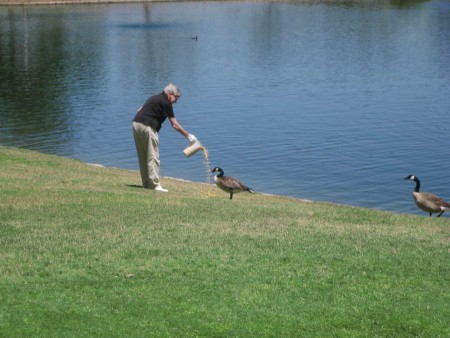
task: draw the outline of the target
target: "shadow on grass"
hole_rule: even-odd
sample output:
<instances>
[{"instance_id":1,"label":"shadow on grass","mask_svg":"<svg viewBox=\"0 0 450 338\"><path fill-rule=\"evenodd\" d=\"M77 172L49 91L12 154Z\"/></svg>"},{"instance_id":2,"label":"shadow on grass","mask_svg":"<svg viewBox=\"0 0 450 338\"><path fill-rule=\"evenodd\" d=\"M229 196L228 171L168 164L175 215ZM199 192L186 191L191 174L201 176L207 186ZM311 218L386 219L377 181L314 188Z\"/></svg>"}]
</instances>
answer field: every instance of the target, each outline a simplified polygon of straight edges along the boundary
<instances>
[{"instance_id":1,"label":"shadow on grass","mask_svg":"<svg viewBox=\"0 0 450 338\"><path fill-rule=\"evenodd\" d=\"M143 186L141 185L132 185L128 184L125 186L133 188L139 188L143 189Z\"/></svg>"}]
</instances>

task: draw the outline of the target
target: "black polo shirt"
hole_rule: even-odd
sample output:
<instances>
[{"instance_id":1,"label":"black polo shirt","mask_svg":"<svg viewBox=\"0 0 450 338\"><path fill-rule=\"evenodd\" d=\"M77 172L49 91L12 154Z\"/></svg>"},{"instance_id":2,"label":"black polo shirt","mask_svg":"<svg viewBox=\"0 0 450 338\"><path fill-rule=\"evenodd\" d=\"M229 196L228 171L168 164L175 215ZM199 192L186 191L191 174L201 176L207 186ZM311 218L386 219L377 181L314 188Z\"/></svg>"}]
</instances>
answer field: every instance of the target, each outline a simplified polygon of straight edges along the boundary
<instances>
[{"instance_id":1,"label":"black polo shirt","mask_svg":"<svg viewBox=\"0 0 450 338\"><path fill-rule=\"evenodd\" d=\"M162 92L163 93L152 96L146 101L142 107L138 112L135 117L133 121L138 122L150 127L158 132L166 118L174 117L173 108L166 94Z\"/></svg>"}]
</instances>

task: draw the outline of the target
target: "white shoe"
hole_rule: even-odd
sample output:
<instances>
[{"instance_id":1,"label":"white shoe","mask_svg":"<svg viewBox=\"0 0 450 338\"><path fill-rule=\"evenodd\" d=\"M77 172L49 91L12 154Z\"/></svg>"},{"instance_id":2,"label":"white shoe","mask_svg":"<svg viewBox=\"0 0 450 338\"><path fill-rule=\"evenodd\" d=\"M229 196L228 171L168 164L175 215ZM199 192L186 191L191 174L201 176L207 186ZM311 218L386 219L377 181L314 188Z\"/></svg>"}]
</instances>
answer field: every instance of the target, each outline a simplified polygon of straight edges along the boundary
<instances>
[{"instance_id":1,"label":"white shoe","mask_svg":"<svg viewBox=\"0 0 450 338\"><path fill-rule=\"evenodd\" d=\"M168 192L168 190L163 188L161 185L159 185L155 187L154 190L161 192Z\"/></svg>"}]
</instances>

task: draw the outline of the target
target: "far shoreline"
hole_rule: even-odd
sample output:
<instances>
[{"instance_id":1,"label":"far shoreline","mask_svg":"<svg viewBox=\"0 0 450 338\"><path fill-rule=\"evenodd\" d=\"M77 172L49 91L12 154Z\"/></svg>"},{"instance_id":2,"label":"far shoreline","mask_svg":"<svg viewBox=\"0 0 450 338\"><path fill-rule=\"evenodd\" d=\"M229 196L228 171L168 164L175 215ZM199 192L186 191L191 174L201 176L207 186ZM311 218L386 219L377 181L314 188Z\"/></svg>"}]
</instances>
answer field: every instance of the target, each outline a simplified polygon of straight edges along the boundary
<instances>
[{"instance_id":1,"label":"far shoreline","mask_svg":"<svg viewBox=\"0 0 450 338\"><path fill-rule=\"evenodd\" d=\"M123 0L0 0L0 6L17 6L40 5L56 5L79 4L104 4L127 3L150 3L173 2L185 2L182 0Z\"/></svg>"}]
</instances>

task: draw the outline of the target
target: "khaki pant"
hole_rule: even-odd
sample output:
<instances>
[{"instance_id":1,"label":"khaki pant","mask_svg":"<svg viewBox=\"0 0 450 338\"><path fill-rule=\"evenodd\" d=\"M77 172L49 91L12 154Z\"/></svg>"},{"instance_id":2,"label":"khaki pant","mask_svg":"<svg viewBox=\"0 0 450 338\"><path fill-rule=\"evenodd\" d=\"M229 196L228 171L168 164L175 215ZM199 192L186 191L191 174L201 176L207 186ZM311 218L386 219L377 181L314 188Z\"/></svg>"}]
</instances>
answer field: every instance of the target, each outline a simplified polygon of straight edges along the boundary
<instances>
[{"instance_id":1,"label":"khaki pant","mask_svg":"<svg viewBox=\"0 0 450 338\"><path fill-rule=\"evenodd\" d=\"M159 148L159 140L158 133L150 127L138 122L133 122L133 132L137 153L138 155L140 171L143 187L153 189L161 184L159 176L160 171Z\"/></svg>"}]
</instances>

